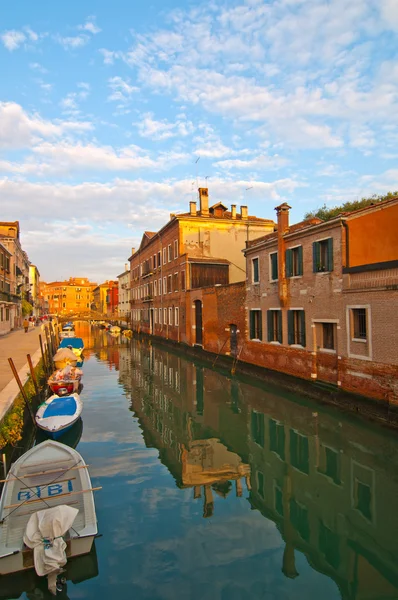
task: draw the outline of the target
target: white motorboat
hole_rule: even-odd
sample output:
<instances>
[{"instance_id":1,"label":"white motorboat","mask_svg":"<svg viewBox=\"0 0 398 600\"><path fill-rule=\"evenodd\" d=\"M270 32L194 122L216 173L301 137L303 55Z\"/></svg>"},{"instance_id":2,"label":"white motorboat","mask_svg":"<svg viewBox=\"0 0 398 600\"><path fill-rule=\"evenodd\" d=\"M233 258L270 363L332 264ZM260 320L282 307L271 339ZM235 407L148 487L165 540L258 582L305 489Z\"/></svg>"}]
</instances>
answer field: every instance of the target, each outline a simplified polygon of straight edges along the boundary
<instances>
[{"instance_id":1,"label":"white motorboat","mask_svg":"<svg viewBox=\"0 0 398 600\"><path fill-rule=\"evenodd\" d=\"M23 455L12 465L5 481L0 503L0 575L16 572L34 567L33 550L25 545L23 540L29 518L37 512L44 513L46 509L63 506L71 506L78 510L72 525L63 537L66 543L66 556L71 557L89 553L97 532L97 524L93 493L97 488L93 489L87 467L81 455L74 449L52 440L48 440L35 446Z\"/></svg>"},{"instance_id":2,"label":"white motorboat","mask_svg":"<svg viewBox=\"0 0 398 600\"><path fill-rule=\"evenodd\" d=\"M83 407L79 394L73 393L69 395L60 397L56 394L53 395L40 405L37 411L35 419L38 426L45 431L54 439L58 439L61 435L71 428L76 421L80 418Z\"/></svg>"}]
</instances>

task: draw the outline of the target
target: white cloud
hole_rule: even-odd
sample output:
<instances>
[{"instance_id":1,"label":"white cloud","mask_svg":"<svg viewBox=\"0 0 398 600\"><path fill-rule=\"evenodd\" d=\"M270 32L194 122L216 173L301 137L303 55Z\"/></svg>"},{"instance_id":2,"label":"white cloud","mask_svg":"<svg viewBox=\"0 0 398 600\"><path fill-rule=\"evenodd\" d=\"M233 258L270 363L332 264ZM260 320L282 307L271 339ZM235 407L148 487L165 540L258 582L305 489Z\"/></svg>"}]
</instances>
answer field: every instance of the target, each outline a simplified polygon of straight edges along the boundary
<instances>
[{"instance_id":1,"label":"white cloud","mask_svg":"<svg viewBox=\"0 0 398 600\"><path fill-rule=\"evenodd\" d=\"M128 102L130 98L133 93L139 91L139 88L131 85L128 79L126 80L119 76L114 76L108 80L108 85L112 92L108 97L108 101L116 101L124 104Z\"/></svg>"},{"instance_id":2,"label":"white cloud","mask_svg":"<svg viewBox=\"0 0 398 600\"><path fill-rule=\"evenodd\" d=\"M289 161L285 158L276 154L272 156L260 155L247 160L237 159L231 159L214 162L215 166L230 170L233 169L270 169L279 168L286 165Z\"/></svg>"},{"instance_id":3,"label":"white cloud","mask_svg":"<svg viewBox=\"0 0 398 600\"><path fill-rule=\"evenodd\" d=\"M398 3L394 0L379 0L379 4L382 17L387 27L398 31Z\"/></svg>"},{"instance_id":4,"label":"white cloud","mask_svg":"<svg viewBox=\"0 0 398 600\"><path fill-rule=\"evenodd\" d=\"M26 39L26 37L24 33L20 31L14 30L8 30L1 35L1 39L5 47L10 51L16 50L19 46L23 44Z\"/></svg>"},{"instance_id":5,"label":"white cloud","mask_svg":"<svg viewBox=\"0 0 398 600\"><path fill-rule=\"evenodd\" d=\"M0 148L7 149L27 148L42 139L57 138L72 132L80 132L92 129L92 124L88 122L78 121L51 121L43 119L38 114L28 115L19 104L10 102L8 103L0 103Z\"/></svg>"},{"instance_id":6,"label":"white cloud","mask_svg":"<svg viewBox=\"0 0 398 600\"><path fill-rule=\"evenodd\" d=\"M82 34L83 35L65 37L59 36L60 35L55 36L55 40L66 50L74 50L83 46L87 44L90 38L86 35Z\"/></svg>"},{"instance_id":7,"label":"white cloud","mask_svg":"<svg viewBox=\"0 0 398 600\"><path fill-rule=\"evenodd\" d=\"M94 35L99 33L103 30L96 25L94 17L89 17L84 25L82 25L78 26L78 29L83 31L87 31Z\"/></svg>"},{"instance_id":8,"label":"white cloud","mask_svg":"<svg viewBox=\"0 0 398 600\"><path fill-rule=\"evenodd\" d=\"M137 127L140 136L157 141L165 140L174 137L184 137L190 135L195 130L193 123L189 121L183 116L179 118L173 123L165 119L159 120L154 119L152 113L147 113L142 115L139 121L135 123Z\"/></svg>"},{"instance_id":9,"label":"white cloud","mask_svg":"<svg viewBox=\"0 0 398 600\"><path fill-rule=\"evenodd\" d=\"M119 53L114 51L110 51L102 48L103 49L99 49L99 52L103 55L104 63L104 64L111 65L113 64L115 59L119 57Z\"/></svg>"},{"instance_id":10,"label":"white cloud","mask_svg":"<svg viewBox=\"0 0 398 600\"><path fill-rule=\"evenodd\" d=\"M40 64L40 63L35 62L29 64L30 69L37 71L43 74L49 73L47 72L49 71Z\"/></svg>"}]
</instances>

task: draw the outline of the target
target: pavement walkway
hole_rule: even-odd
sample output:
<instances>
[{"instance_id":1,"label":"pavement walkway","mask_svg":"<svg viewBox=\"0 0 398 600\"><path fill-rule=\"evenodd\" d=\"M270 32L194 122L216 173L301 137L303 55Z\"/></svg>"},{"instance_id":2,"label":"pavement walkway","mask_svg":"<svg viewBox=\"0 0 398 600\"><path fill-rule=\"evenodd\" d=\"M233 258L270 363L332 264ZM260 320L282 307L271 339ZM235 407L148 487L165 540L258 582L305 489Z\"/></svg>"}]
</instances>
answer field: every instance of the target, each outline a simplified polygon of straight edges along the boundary
<instances>
[{"instance_id":1,"label":"pavement walkway","mask_svg":"<svg viewBox=\"0 0 398 600\"><path fill-rule=\"evenodd\" d=\"M44 345L45 343L45 334L41 326L29 328L28 333L25 333L24 329L14 331L0 337L0 393L8 385L10 381L14 379L8 360L9 356L13 359L18 373L27 363L27 354L33 355L36 351L40 349L39 336L41 333Z\"/></svg>"}]
</instances>

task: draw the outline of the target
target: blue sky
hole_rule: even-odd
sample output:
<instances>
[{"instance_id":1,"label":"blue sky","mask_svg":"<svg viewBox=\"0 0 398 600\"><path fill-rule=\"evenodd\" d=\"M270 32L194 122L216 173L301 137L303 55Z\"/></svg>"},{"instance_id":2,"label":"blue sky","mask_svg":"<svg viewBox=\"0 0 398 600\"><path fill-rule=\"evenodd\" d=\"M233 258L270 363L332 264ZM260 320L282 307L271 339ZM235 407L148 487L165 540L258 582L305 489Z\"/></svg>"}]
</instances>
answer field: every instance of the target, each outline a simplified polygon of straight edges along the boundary
<instances>
[{"instance_id":1,"label":"blue sky","mask_svg":"<svg viewBox=\"0 0 398 600\"><path fill-rule=\"evenodd\" d=\"M132 246L137 247L144 230L157 230L169 217L169 212L185 212L198 184L208 186L211 202L248 204L250 214L274 219L274 207L285 199L292 206L291 219L296 222L310 209L398 189L398 0L259 0L182 3L176 0L144 2L113 1L29 2L23 0L3 7L0 22L0 176L1 220L21 220L23 245L45 281L84 274L99 282L122 272Z\"/></svg>"}]
</instances>

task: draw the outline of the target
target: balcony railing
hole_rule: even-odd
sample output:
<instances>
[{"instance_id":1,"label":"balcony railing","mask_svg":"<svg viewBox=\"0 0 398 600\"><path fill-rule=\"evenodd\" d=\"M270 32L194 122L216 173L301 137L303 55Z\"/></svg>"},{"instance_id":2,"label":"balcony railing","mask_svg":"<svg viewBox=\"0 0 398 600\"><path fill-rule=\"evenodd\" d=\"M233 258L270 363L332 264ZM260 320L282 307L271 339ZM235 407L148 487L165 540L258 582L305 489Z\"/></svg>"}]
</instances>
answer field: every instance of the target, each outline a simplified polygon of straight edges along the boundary
<instances>
[{"instance_id":1,"label":"balcony railing","mask_svg":"<svg viewBox=\"0 0 398 600\"><path fill-rule=\"evenodd\" d=\"M142 300L144 302L148 302L153 301L153 295L149 295L145 296Z\"/></svg>"}]
</instances>

